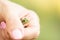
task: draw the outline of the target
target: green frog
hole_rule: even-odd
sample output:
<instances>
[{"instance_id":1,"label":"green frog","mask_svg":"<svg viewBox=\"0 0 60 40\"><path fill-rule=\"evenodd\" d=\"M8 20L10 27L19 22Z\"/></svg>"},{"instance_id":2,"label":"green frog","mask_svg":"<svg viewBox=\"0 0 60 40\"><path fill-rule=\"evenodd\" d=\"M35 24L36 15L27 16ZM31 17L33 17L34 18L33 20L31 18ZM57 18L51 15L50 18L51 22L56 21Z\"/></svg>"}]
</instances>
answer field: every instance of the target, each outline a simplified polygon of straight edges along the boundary
<instances>
[{"instance_id":1,"label":"green frog","mask_svg":"<svg viewBox=\"0 0 60 40\"><path fill-rule=\"evenodd\" d=\"M23 24L23 25L29 22L27 18L25 18L21 20Z\"/></svg>"}]
</instances>

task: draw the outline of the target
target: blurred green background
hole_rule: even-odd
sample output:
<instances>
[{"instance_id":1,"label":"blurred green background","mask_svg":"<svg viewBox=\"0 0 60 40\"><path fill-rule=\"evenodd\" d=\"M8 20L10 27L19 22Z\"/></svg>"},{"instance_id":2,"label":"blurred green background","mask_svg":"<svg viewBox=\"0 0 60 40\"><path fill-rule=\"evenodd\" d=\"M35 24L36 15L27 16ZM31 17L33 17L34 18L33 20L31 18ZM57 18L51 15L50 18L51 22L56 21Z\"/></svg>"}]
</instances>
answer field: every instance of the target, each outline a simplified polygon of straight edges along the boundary
<instances>
[{"instance_id":1,"label":"blurred green background","mask_svg":"<svg viewBox=\"0 0 60 40\"><path fill-rule=\"evenodd\" d=\"M28 9L30 9L36 11L36 12L40 18L40 24L41 25L40 29L41 27L40 31L40 35L38 39L36 40L60 40L60 0L12 0L10 1L16 2L16 3L21 5Z\"/></svg>"}]
</instances>

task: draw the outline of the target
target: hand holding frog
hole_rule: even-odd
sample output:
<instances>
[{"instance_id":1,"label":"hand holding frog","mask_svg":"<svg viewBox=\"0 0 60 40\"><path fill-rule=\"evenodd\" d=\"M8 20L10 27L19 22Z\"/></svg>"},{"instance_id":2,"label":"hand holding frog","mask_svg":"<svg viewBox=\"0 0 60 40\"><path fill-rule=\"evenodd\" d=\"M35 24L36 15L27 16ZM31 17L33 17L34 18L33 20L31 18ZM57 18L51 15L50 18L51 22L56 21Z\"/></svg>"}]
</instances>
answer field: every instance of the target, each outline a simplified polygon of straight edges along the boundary
<instances>
[{"instance_id":1,"label":"hand holding frog","mask_svg":"<svg viewBox=\"0 0 60 40\"><path fill-rule=\"evenodd\" d=\"M15 40L15 39L18 40L16 39L23 40L30 40L38 37L39 35L40 26L39 25L39 21L38 17L36 13L30 10L26 9L23 7L17 4L13 3L9 1L2 1L4 7L3 8L3 14L1 15L4 15L3 20L5 20L6 24L6 28L5 29L7 32L10 39ZM8 38L8 37L7 36L7 38Z\"/></svg>"}]
</instances>

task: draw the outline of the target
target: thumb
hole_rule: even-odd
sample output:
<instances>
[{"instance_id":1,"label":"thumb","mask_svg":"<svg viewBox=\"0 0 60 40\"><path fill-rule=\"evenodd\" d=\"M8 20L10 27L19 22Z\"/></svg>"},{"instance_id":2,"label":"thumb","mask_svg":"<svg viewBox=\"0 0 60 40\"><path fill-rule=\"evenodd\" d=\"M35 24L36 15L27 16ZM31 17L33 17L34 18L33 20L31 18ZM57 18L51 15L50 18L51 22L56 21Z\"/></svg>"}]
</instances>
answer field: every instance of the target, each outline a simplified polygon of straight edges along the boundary
<instances>
[{"instance_id":1,"label":"thumb","mask_svg":"<svg viewBox=\"0 0 60 40\"><path fill-rule=\"evenodd\" d=\"M23 34L22 29L23 31L23 26L21 22L16 15L12 16L11 15L7 17L6 20L6 28L12 39L22 39L23 38Z\"/></svg>"}]
</instances>

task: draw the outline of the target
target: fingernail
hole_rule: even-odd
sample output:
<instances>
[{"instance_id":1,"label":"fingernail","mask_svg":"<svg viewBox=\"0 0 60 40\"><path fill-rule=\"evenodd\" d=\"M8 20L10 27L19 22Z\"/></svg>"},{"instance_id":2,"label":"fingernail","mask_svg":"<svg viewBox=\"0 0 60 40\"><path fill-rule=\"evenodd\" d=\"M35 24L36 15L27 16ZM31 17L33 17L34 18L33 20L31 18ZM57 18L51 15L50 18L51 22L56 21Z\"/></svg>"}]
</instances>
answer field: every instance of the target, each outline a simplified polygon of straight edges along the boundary
<instances>
[{"instance_id":1,"label":"fingernail","mask_svg":"<svg viewBox=\"0 0 60 40\"><path fill-rule=\"evenodd\" d=\"M1 29L5 29L6 28L6 24L3 20L0 25L1 27Z\"/></svg>"},{"instance_id":2,"label":"fingernail","mask_svg":"<svg viewBox=\"0 0 60 40\"><path fill-rule=\"evenodd\" d=\"M19 29L16 29L12 31L12 35L13 39L22 39L23 38L23 34L22 33Z\"/></svg>"}]
</instances>

